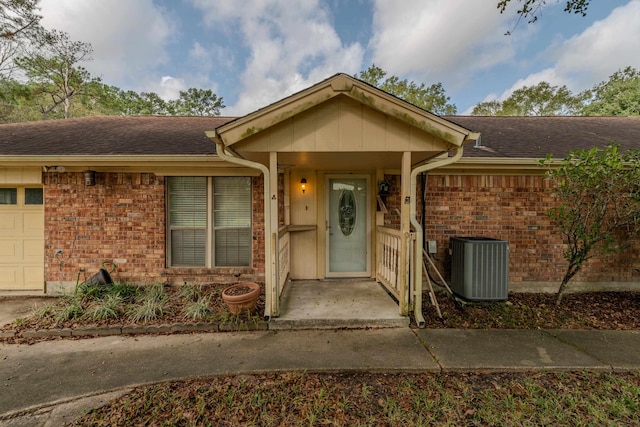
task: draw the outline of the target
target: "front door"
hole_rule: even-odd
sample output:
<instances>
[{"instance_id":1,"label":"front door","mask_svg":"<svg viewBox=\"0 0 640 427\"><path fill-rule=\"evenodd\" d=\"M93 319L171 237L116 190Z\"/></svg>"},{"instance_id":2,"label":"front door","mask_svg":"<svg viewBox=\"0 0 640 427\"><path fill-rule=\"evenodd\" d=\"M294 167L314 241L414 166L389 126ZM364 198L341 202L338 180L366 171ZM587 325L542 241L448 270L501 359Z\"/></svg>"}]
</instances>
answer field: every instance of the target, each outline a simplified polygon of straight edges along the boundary
<instances>
[{"instance_id":1,"label":"front door","mask_svg":"<svg viewBox=\"0 0 640 427\"><path fill-rule=\"evenodd\" d=\"M327 176L327 210L326 215L327 221L326 252L326 277L366 277L370 275L370 231L368 187L369 180L368 176L347 175L349 176Z\"/></svg>"}]
</instances>

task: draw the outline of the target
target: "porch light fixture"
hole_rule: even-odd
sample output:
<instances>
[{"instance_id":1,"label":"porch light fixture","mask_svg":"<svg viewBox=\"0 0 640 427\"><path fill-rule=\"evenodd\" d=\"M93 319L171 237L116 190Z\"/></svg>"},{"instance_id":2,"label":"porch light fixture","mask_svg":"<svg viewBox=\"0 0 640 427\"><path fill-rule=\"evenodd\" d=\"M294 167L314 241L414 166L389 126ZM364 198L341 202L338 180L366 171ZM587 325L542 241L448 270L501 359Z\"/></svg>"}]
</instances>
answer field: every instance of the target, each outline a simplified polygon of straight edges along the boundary
<instances>
[{"instance_id":1,"label":"porch light fixture","mask_svg":"<svg viewBox=\"0 0 640 427\"><path fill-rule=\"evenodd\" d=\"M301 186L302 193L304 194L305 193L307 181L306 178L302 178L300 182Z\"/></svg>"}]
</instances>

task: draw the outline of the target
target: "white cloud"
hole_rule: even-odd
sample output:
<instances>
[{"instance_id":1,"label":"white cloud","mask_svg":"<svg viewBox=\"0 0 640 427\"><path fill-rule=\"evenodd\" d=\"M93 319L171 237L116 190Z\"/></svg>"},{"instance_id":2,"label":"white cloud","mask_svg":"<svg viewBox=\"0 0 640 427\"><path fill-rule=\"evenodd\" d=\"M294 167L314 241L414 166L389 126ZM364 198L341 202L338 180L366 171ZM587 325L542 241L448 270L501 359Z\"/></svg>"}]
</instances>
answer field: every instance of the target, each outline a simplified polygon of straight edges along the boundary
<instances>
[{"instance_id":1,"label":"white cloud","mask_svg":"<svg viewBox=\"0 0 640 427\"><path fill-rule=\"evenodd\" d=\"M150 0L103 0L97 1L75 0L42 0L43 25L47 28L54 28L69 33L72 39L91 43L94 50L93 56L94 60L84 65L87 69L110 84L139 90L148 89L149 82L158 78L154 76L154 68L169 61L166 46L175 36L178 27L163 11Z\"/></svg>"},{"instance_id":2,"label":"white cloud","mask_svg":"<svg viewBox=\"0 0 640 427\"><path fill-rule=\"evenodd\" d=\"M543 81L559 86L566 85L572 92L577 93L590 88L601 81L608 80L609 76L620 69L630 66L640 69L640 47L638 43L640 39L640 0L633 0L625 5L615 9L605 18L595 22L581 33L567 39L555 40L554 44L545 51L544 55L553 59L555 63L552 67L533 73L516 81L511 87L503 92L497 99L504 100L515 90L525 86L531 86Z\"/></svg>"},{"instance_id":3,"label":"white cloud","mask_svg":"<svg viewBox=\"0 0 640 427\"><path fill-rule=\"evenodd\" d=\"M354 73L360 70L364 49L358 44L344 45L330 22L328 13L318 1L293 2L284 0L266 2L259 0L244 1L240 3L234 0L224 0L213 2L202 0L193 0L193 4L202 11L206 25L231 33L237 31L236 38L250 50L244 71L240 77L241 85L239 97L235 105L226 108L225 113L238 115L247 113L309 86L339 71Z\"/></svg>"},{"instance_id":4,"label":"white cloud","mask_svg":"<svg viewBox=\"0 0 640 427\"><path fill-rule=\"evenodd\" d=\"M148 87L148 91L154 92L160 96L163 100L178 99L180 91L185 91L188 89L184 79L179 78L175 78L171 76L162 76L159 82L155 81L149 82Z\"/></svg>"},{"instance_id":5,"label":"white cloud","mask_svg":"<svg viewBox=\"0 0 640 427\"><path fill-rule=\"evenodd\" d=\"M570 87L574 90L583 90L591 87L596 83L608 79L616 70L630 66L640 69L640 0L632 0L626 5L616 8L604 19L596 22L583 32L569 39L558 47L557 54L556 72L571 79Z\"/></svg>"},{"instance_id":6,"label":"white cloud","mask_svg":"<svg viewBox=\"0 0 640 427\"><path fill-rule=\"evenodd\" d=\"M391 74L414 77L418 81L430 82L445 81L463 81L474 72L488 68L512 59L518 44L533 29L521 28L510 37L505 37L504 33L508 28L507 24L512 17L507 14L501 15L496 11L496 0L432 0L427 2L422 0L403 1L400 8L396 0L376 0L374 9L373 36L369 46L373 51L373 62Z\"/></svg>"},{"instance_id":7,"label":"white cloud","mask_svg":"<svg viewBox=\"0 0 640 427\"><path fill-rule=\"evenodd\" d=\"M557 70L553 68L548 68L529 75L516 81L511 87L507 89L500 95L484 100L496 100L503 101L509 97L514 91L525 86L529 87L534 86L543 81L548 83L553 86L562 86L567 85L566 79L562 76L557 74Z\"/></svg>"}]
</instances>

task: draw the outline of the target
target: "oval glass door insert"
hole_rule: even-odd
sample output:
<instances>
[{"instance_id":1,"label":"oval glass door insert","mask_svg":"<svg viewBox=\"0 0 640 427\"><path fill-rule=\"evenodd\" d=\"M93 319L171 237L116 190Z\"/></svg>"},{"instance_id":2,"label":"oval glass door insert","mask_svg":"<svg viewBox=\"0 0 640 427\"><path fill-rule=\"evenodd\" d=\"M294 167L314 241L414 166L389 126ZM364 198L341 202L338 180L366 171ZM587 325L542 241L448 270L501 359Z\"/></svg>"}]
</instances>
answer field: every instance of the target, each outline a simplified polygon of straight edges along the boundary
<instances>
[{"instance_id":1,"label":"oval glass door insert","mask_svg":"<svg viewBox=\"0 0 640 427\"><path fill-rule=\"evenodd\" d=\"M339 223L341 231L345 237L351 235L355 227L356 215L356 203L355 196L352 190L343 190L340 196L338 205L339 209Z\"/></svg>"}]
</instances>

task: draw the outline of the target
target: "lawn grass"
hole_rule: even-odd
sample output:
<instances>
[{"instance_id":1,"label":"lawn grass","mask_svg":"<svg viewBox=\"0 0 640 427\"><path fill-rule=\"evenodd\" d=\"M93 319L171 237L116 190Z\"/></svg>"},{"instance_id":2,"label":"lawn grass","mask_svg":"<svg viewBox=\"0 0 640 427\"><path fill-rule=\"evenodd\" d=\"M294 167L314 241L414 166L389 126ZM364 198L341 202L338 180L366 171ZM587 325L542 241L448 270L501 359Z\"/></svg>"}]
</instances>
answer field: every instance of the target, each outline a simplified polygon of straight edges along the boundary
<instances>
[{"instance_id":1,"label":"lawn grass","mask_svg":"<svg viewBox=\"0 0 640 427\"><path fill-rule=\"evenodd\" d=\"M366 374L324 374L290 373L233 376L158 384L139 388L101 408L95 410L77 420L74 425L294 426L313 425L350 426L428 426L432 425L471 426L499 425L504 426L544 425L597 426L640 425L640 373L564 372L560 373L518 373Z\"/></svg>"}]
</instances>

